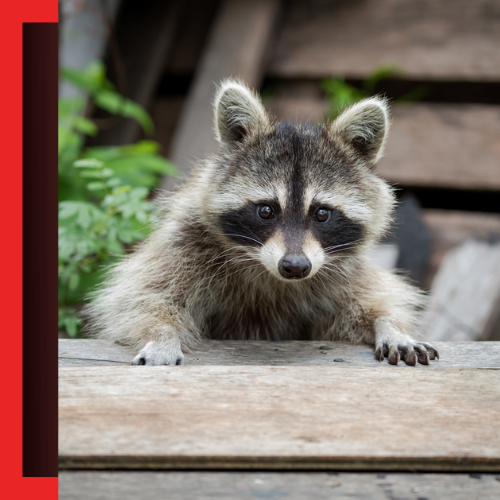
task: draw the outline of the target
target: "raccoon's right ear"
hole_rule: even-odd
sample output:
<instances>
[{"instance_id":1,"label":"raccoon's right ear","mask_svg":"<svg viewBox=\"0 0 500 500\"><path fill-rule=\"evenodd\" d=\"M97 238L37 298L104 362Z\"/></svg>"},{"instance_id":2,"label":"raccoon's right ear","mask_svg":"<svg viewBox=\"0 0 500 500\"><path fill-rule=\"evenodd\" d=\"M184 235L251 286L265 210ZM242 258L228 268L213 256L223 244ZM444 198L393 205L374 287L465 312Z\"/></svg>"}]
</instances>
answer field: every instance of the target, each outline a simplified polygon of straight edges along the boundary
<instances>
[{"instance_id":1,"label":"raccoon's right ear","mask_svg":"<svg viewBox=\"0 0 500 500\"><path fill-rule=\"evenodd\" d=\"M330 129L334 136L339 138L353 149L357 155L365 161L368 165L373 165L382 157L389 127L389 123L388 103L386 99L376 97L372 97L361 101L342 112L331 125Z\"/></svg>"},{"instance_id":2,"label":"raccoon's right ear","mask_svg":"<svg viewBox=\"0 0 500 500\"><path fill-rule=\"evenodd\" d=\"M214 102L214 116L216 137L219 142L229 148L244 141L247 137L264 130L269 127L269 118L258 96L243 84L235 80L230 79L222 82L217 91Z\"/></svg>"}]
</instances>

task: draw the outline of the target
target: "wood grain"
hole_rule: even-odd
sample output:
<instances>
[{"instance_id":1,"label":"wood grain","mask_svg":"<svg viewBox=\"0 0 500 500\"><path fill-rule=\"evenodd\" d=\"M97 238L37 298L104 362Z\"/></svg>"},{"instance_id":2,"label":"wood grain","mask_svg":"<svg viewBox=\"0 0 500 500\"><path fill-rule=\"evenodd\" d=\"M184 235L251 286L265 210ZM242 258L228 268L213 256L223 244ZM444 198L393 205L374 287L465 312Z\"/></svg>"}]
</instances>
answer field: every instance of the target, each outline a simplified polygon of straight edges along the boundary
<instances>
[{"instance_id":1,"label":"wood grain","mask_svg":"<svg viewBox=\"0 0 500 500\"><path fill-rule=\"evenodd\" d=\"M396 104L391 107L392 123L384 156L377 165L378 172L389 181L408 187L427 187L478 190L500 190L500 113L500 107L487 105L416 104ZM315 123L322 122L328 107L323 96L316 90L307 87L301 92L295 88L292 94L279 94L265 103L273 115L282 121Z\"/></svg>"},{"instance_id":2,"label":"wood grain","mask_svg":"<svg viewBox=\"0 0 500 500\"><path fill-rule=\"evenodd\" d=\"M447 253L433 281L430 292L430 302L426 310L422 323L427 336L431 341L438 340L442 341L457 340L485 340L489 339L500 318L500 243L492 244L487 242L470 239L464 243Z\"/></svg>"},{"instance_id":3,"label":"wood grain","mask_svg":"<svg viewBox=\"0 0 500 500\"><path fill-rule=\"evenodd\" d=\"M215 500L245 500L266 499L309 500L346 499L385 500L389 499L468 500L475 498L486 500L500 497L500 477L490 474L475 474L473 478L467 474L437 474L393 473L386 474L366 473L350 473L222 472L76 472L62 471L59 475L59 499L64 500L164 500Z\"/></svg>"},{"instance_id":4,"label":"wood grain","mask_svg":"<svg viewBox=\"0 0 500 500\"><path fill-rule=\"evenodd\" d=\"M391 181L407 186L418 186L478 190L500 190L500 122L500 107L481 105L443 105L412 104L393 106L393 122L384 158L380 161L377 168L381 175Z\"/></svg>"},{"instance_id":5,"label":"wood grain","mask_svg":"<svg viewBox=\"0 0 500 500\"><path fill-rule=\"evenodd\" d=\"M198 349L186 355L186 365L198 366L322 366L335 368L356 367L367 367L390 370L395 369L386 362L380 363L374 359L373 349L368 346L337 342L292 341L280 342L252 341L227 341L205 340ZM402 364L398 368L402 370L418 370L431 371L452 368L500 368L500 343L490 342L435 342L434 345L440 354L441 359L428 366L419 365L412 367ZM131 349L105 340L83 339L59 339L59 367L95 366L112 366L129 365L135 354Z\"/></svg>"},{"instance_id":6,"label":"wood grain","mask_svg":"<svg viewBox=\"0 0 500 500\"><path fill-rule=\"evenodd\" d=\"M406 76L418 79L455 80L483 80L498 81L500 77L500 5L495 0L457 1L438 0L422 2L418 0L361 0L354 2L315 0L304 2L296 0L288 4L287 14L280 32L268 71L269 75L281 77L317 77L340 76L355 78L364 78L380 65L393 65L401 69Z\"/></svg>"},{"instance_id":7,"label":"wood grain","mask_svg":"<svg viewBox=\"0 0 500 500\"><path fill-rule=\"evenodd\" d=\"M432 237L432 248L430 261L427 276L423 287L430 288L433 279L446 253L461 244L470 238L475 238L479 240L488 240L500 237L500 214L444 210L426 209L422 211L422 216L425 223L430 229Z\"/></svg>"},{"instance_id":8,"label":"wood grain","mask_svg":"<svg viewBox=\"0 0 500 500\"><path fill-rule=\"evenodd\" d=\"M190 172L193 162L201 158L205 158L216 151L217 143L214 136L212 103L217 84L224 78L233 77L240 77L251 86L260 86L268 42L278 12L279 2L275 0L256 0L249 2L238 0L224 0L221 5L206 47L197 70L171 144L170 158L186 175ZM177 181L170 177L165 177L161 188L171 190Z\"/></svg>"},{"instance_id":9,"label":"wood grain","mask_svg":"<svg viewBox=\"0 0 500 500\"><path fill-rule=\"evenodd\" d=\"M60 368L59 451L60 468L251 469L318 469L448 471L500 471L500 404L500 369L405 370L394 367L390 370L356 367L333 369L326 367L289 366L281 367L247 366L119 367Z\"/></svg>"}]
</instances>

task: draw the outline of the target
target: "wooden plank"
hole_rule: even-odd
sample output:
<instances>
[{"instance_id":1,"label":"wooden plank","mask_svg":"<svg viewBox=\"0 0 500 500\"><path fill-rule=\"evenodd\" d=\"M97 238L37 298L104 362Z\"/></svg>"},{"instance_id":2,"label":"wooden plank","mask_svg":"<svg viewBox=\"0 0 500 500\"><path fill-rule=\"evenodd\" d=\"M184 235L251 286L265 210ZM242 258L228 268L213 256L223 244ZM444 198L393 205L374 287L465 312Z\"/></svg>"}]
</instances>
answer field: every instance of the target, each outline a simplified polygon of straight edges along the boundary
<instances>
[{"instance_id":1,"label":"wooden plank","mask_svg":"<svg viewBox=\"0 0 500 500\"><path fill-rule=\"evenodd\" d=\"M366 473L338 473L214 472L72 472L62 471L59 475L59 500L162 500L166 498L170 500L253 500L257 499L314 500L362 498L366 500L409 499L439 499L468 500L475 498L486 500L500 497L500 476L489 474L437 474L393 473L386 474Z\"/></svg>"},{"instance_id":2,"label":"wooden plank","mask_svg":"<svg viewBox=\"0 0 500 500\"><path fill-rule=\"evenodd\" d=\"M500 472L500 435L498 424L500 417L500 369L403 370L393 366L393 370L353 367L333 370L328 367L287 366L283 367L243 366L128 367L59 368L59 464L62 469L78 468L233 469L302 469L452 471L480 471Z\"/></svg>"},{"instance_id":3,"label":"wooden plank","mask_svg":"<svg viewBox=\"0 0 500 500\"><path fill-rule=\"evenodd\" d=\"M84 69L93 62L103 58L109 34L109 27L113 25L121 4L121 0L109 0L105 5L99 0L87 0L76 2L60 2L60 16L61 14L59 61L60 68L73 68ZM78 97L86 98L86 93L82 90L69 83L61 81L59 87L59 98Z\"/></svg>"},{"instance_id":4,"label":"wooden plank","mask_svg":"<svg viewBox=\"0 0 500 500\"><path fill-rule=\"evenodd\" d=\"M406 187L427 187L478 190L500 190L500 114L500 107L485 105L453 105L416 103L414 104L395 104L392 108L392 124L385 155L377 165L377 169L383 177L390 181ZM281 120L295 122L304 122L315 123L323 121L328 107L324 98L319 91L311 89L302 95L297 95L298 90L294 90L292 95L280 94L266 102L269 110Z\"/></svg>"},{"instance_id":5,"label":"wooden plank","mask_svg":"<svg viewBox=\"0 0 500 500\"><path fill-rule=\"evenodd\" d=\"M500 39L500 6L495 0L457 1L437 0L423 4L417 0L363 0L355 2L312 0L305 2L294 0L289 6L268 71L269 75L283 77L311 77L344 76L354 78L364 78L378 66L391 64L401 68L406 76L417 79L500 81L500 53L498 46Z\"/></svg>"},{"instance_id":6,"label":"wooden plank","mask_svg":"<svg viewBox=\"0 0 500 500\"><path fill-rule=\"evenodd\" d=\"M494 329L499 318L500 306L500 243L492 244L471 239L446 254L432 284L430 292L430 302L423 319L422 324L428 341L461 340L487 340Z\"/></svg>"},{"instance_id":7,"label":"wooden plank","mask_svg":"<svg viewBox=\"0 0 500 500\"><path fill-rule=\"evenodd\" d=\"M216 151L217 145L213 131L213 118L212 103L216 85L224 78L239 77L252 86L260 86L267 45L278 12L279 0L256 0L249 2L238 0L224 0L221 6L204 53L191 87L172 142L170 158L185 174L189 173L195 160L206 157ZM171 177L165 177L161 188L171 189L177 181Z\"/></svg>"},{"instance_id":8,"label":"wooden plank","mask_svg":"<svg viewBox=\"0 0 500 500\"><path fill-rule=\"evenodd\" d=\"M378 171L388 180L407 186L418 186L478 190L500 190L500 142L498 138L500 134L500 107L483 105L444 105L413 104L393 106L393 124L389 138L385 155L378 165Z\"/></svg>"},{"instance_id":9,"label":"wooden plank","mask_svg":"<svg viewBox=\"0 0 500 500\"><path fill-rule=\"evenodd\" d=\"M481 240L485 240L497 237L500 233L500 214L481 213L460 211L426 209L422 211L423 220L430 230L432 237L432 251L427 276L423 286L428 289L431 285L433 279L446 253L461 244L470 238L476 238Z\"/></svg>"},{"instance_id":10,"label":"wooden plank","mask_svg":"<svg viewBox=\"0 0 500 500\"><path fill-rule=\"evenodd\" d=\"M393 366L385 362L380 363L374 359L373 349L369 346L351 344L343 342L289 341L281 342L253 341L228 341L204 340L200 348L186 355L186 364L197 366L320 366L340 368L351 367L367 367L392 370ZM440 354L440 360L432 363L428 366L418 365L412 368L404 364L399 365L400 369L433 371L451 368L500 368L500 343L482 342L435 342L434 345ZM129 364L135 355L130 348L104 340L86 339L59 339L59 367L98 366L115 366ZM144 367L135 367L140 370Z\"/></svg>"},{"instance_id":11,"label":"wooden plank","mask_svg":"<svg viewBox=\"0 0 500 500\"><path fill-rule=\"evenodd\" d=\"M173 0L164 2L154 2L129 4L122 14L117 35L117 42L120 52L123 56L123 70L126 86L126 96L144 107L149 108L152 102L154 93L165 66L168 53L172 46L182 6L180 0ZM131 119L122 119L116 126L108 130L103 130L94 141L95 144L103 144L122 145L132 143L138 139L141 131L140 127L136 121Z\"/></svg>"}]
</instances>

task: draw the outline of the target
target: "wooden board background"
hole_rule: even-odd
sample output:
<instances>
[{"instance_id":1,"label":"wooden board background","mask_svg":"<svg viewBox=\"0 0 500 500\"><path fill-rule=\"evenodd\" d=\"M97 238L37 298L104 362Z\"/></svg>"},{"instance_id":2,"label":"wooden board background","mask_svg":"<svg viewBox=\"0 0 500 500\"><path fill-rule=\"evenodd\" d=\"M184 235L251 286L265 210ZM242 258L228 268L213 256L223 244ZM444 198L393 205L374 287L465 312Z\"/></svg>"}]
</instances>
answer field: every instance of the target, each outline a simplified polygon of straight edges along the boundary
<instances>
[{"instance_id":1,"label":"wooden board background","mask_svg":"<svg viewBox=\"0 0 500 500\"><path fill-rule=\"evenodd\" d=\"M500 4L494 0L456 1L436 0L423 2L418 0L359 0L355 2L341 1L310 0L306 2L297 0L288 3L288 10L279 35L268 71L269 75L283 77L316 77L339 76L364 78L380 65L394 65L400 68L406 76L420 79L452 81L457 80L469 80L498 81L500 77Z\"/></svg>"},{"instance_id":2,"label":"wooden board background","mask_svg":"<svg viewBox=\"0 0 500 500\"><path fill-rule=\"evenodd\" d=\"M377 165L378 172L389 181L411 187L425 187L479 190L500 190L500 140L500 107L489 105L477 105L427 104L423 103L397 104L391 106L392 123L384 156ZM314 86L308 85L301 89L300 85L284 94L278 94L265 102L271 113L281 120L293 122L306 122L313 123L322 122L328 108L326 100Z\"/></svg>"},{"instance_id":3,"label":"wooden board background","mask_svg":"<svg viewBox=\"0 0 500 500\"><path fill-rule=\"evenodd\" d=\"M364 473L323 473L229 472L64 472L59 473L59 500L165 500L253 500L258 499L311 500L349 499L382 500L395 499L426 500L470 500L474 498L483 500L500 498L500 476L487 474L471 476L467 474L426 474L396 473L386 474Z\"/></svg>"},{"instance_id":4,"label":"wooden board background","mask_svg":"<svg viewBox=\"0 0 500 500\"><path fill-rule=\"evenodd\" d=\"M429 227L432 237L432 251L428 269L427 278L424 284L426 288L430 287L434 276L446 253L460 244L465 242L468 238L476 238L482 240L486 240L495 235L500 235L500 214L490 213L483 213L447 210L426 209L422 211L422 216L425 224Z\"/></svg>"},{"instance_id":5,"label":"wooden board background","mask_svg":"<svg viewBox=\"0 0 500 500\"><path fill-rule=\"evenodd\" d=\"M391 370L356 367L337 369L315 366L236 366L118 367L60 368L59 399L59 459L61 468L80 468L253 469L316 469L448 471L500 471L500 370L490 369L405 370L395 367Z\"/></svg>"},{"instance_id":6,"label":"wooden board background","mask_svg":"<svg viewBox=\"0 0 500 500\"><path fill-rule=\"evenodd\" d=\"M244 2L237 0L223 0L220 5L216 19L192 83L172 139L169 152L170 158L186 176L191 171L193 163L214 153L218 148L213 129L213 116L212 103L217 84L228 77L239 77L252 86L260 86L267 53L267 43L272 33L279 8L277 0L255 0L251 2ZM172 190L178 181L171 177L164 177L161 188L168 190Z\"/></svg>"}]
</instances>

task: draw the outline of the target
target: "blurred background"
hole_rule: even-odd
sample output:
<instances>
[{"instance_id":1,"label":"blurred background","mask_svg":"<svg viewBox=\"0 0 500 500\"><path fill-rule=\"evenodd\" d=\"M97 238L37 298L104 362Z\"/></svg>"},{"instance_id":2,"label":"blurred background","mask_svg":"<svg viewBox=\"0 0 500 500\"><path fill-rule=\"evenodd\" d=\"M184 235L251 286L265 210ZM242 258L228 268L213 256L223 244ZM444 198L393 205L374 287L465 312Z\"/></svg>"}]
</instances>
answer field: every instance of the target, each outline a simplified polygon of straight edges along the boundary
<instances>
[{"instance_id":1,"label":"blurred background","mask_svg":"<svg viewBox=\"0 0 500 500\"><path fill-rule=\"evenodd\" d=\"M82 321L77 314L86 295L102 281L104 270L148 234L156 213L153 201L159 189L172 191L196 160L216 151L211 106L216 84L228 76L239 77L259 91L268 110L281 120L316 124L334 118L341 108L369 95L381 94L391 99L392 127L385 156L377 166L379 173L396 187L399 204L393 228L372 256L380 265L404 274L427 291L431 299L423 317L422 334L429 340L500 340L500 0L289 0L60 0L59 205L59 335L81 336Z\"/></svg>"}]
</instances>

